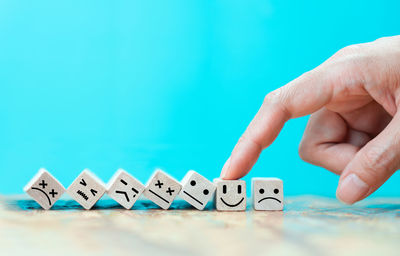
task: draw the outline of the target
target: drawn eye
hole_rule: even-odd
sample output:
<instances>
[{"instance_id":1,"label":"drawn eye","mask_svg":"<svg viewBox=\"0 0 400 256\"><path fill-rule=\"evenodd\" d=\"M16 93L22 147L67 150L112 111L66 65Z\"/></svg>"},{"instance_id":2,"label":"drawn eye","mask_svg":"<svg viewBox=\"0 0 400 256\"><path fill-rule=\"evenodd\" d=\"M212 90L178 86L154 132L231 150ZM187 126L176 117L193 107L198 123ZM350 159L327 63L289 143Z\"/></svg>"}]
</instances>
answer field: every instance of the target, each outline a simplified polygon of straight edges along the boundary
<instances>
[{"instance_id":1,"label":"drawn eye","mask_svg":"<svg viewBox=\"0 0 400 256\"><path fill-rule=\"evenodd\" d=\"M226 194L227 192L227 186L225 185L223 185L223 193Z\"/></svg>"},{"instance_id":2,"label":"drawn eye","mask_svg":"<svg viewBox=\"0 0 400 256\"><path fill-rule=\"evenodd\" d=\"M160 180L157 180L157 183L154 185L159 187L157 188L160 188L160 190L163 184Z\"/></svg>"},{"instance_id":3,"label":"drawn eye","mask_svg":"<svg viewBox=\"0 0 400 256\"><path fill-rule=\"evenodd\" d=\"M209 194L209 190L205 189L203 192L204 195L208 195Z\"/></svg>"},{"instance_id":4,"label":"drawn eye","mask_svg":"<svg viewBox=\"0 0 400 256\"><path fill-rule=\"evenodd\" d=\"M279 192L279 189L274 189L273 193L274 192L276 194L280 193Z\"/></svg>"},{"instance_id":5,"label":"drawn eye","mask_svg":"<svg viewBox=\"0 0 400 256\"><path fill-rule=\"evenodd\" d=\"M263 194L265 192L264 189L261 188L259 191L260 194Z\"/></svg>"},{"instance_id":6,"label":"drawn eye","mask_svg":"<svg viewBox=\"0 0 400 256\"><path fill-rule=\"evenodd\" d=\"M190 183L191 186L195 186L196 185L196 181L194 180L193 179Z\"/></svg>"},{"instance_id":7,"label":"drawn eye","mask_svg":"<svg viewBox=\"0 0 400 256\"><path fill-rule=\"evenodd\" d=\"M238 194L241 194L242 192L242 186L240 185L238 185Z\"/></svg>"}]
</instances>

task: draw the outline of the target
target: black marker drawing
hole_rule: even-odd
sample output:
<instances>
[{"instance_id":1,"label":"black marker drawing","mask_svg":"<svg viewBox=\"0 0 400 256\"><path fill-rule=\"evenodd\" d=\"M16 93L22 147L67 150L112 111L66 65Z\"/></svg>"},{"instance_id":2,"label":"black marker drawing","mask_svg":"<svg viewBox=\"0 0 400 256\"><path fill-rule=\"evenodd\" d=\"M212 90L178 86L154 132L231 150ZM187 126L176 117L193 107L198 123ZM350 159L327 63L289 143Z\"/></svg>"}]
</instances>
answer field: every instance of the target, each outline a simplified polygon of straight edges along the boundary
<instances>
[{"instance_id":1,"label":"black marker drawing","mask_svg":"<svg viewBox=\"0 0 400 256\"><path fill-rule=\"evenodd\" d=\"M159 195L155 193L155 192L150 189L149 188L149 192L150 192L156 196L161 199L165 202L169 204L169 201L168 201Z\"/></svg>"},{"instance_id":2,"label":"black marker drawing","mask_svg":"<svg viewBox=\"0 0 400 256\"><path fill-rule=\"evenodd\" d=\"M167 193L171 194L169 195L172 196L172 193L176 190L172 190L169 186L166 192Z\"/></svg>"},{"instance_id":3,"label":"black marker drawing","mask_svg":"<svg viewBox=\"0 0 400 256\"><path fill-rule=\"evenodd\" d=\"M235 207L241 204L244 199L243 197L238 203L234 204L230 204L224 201L222 197L220 198L222 202L226 205L230 207Z\"/></svg>"},{"instance_id":4,"label":"black marker drawing","mask_svg":"<svg viewBox=\"0 0 400 256\"><path fill-rule=\"evenodd\" d=\"M77 194L80 195L86 202L88 199L88 197L83 191L79 190L78 189Z\"/></svg>"},{"instance_id":5,"label":"black marker drawing","mask_svg":"<svg viewBox=\"0 0 400 256\"><path fill-rule=\"evenodd\" d=\"M81 179L80 184L84 186L87 186L87 184L84 179Z\"/></svg>"},{"instance_id":6,"label":"black marker drawing","mask_svg":"<svg viewBox=\"0 0 400 256\"><path fill-rule=\"evenodd\" d=\"M203 203L197 199L196 198L185 191L182 192L184 193L197 202L201 205L203 205Z\"/></svg>"},{"instance_id":7,"label":"black marker drawing","mask_svg":"<svg viewBox=\"0 0 400 256\"><path fill-rule=\"evenodd\" d=\"M157 186L161 189L161 188L164 183L161 183L160 180L157 180L157 183L154 185Z\"/></svg>"},{"instance_id":8,"label":"black marker drawing","mask_svg":"<svg viewBox=\"0 0 400 256\"><path fill-rule=\"evenodd\" d=\"M125 197L128 203L129 201L130 203L130 200L127 193L128 192L122 191L117 190L117 191L114 192L116 193L123 194Z\"/></svg>"},{"instance_id":9,"label":"black marker drawing","mask_svg":"<svg viewBox=\"0 0 400 256\"><path fill-rule=\"evenodd\" d=\"M47 197L49 205L51 206L51 201L49 197L46 193L46 192L39 188L33 187L30 189L36 190L41 192Z\"/></svg>"},{"instance_id":10,"label":"black marker drawing","mask_svg":"<svg viewBox=\"0 0 400 256\"><path fill-rule=\"evenodd\" d=\"M120 194L124 196L127 202L130 202L130 199L127 192L125 191L118 190L114 192ZM135 195L139 193L139 191L137 190L133 187L131 188L134 193L132 197L134 198L137 196ZM121 179L120 178L120 182L126 186L129 184L125 181L126 180ZM161 184L162 186L162 183Z\"/></svg>"},{"instance_id":11,"label":"black marker drawing","mask_svg":"<svg viewBox=\"0 0 400 256\"><path fill-rule=\"evenodd\" d=\"M93 196L97 196L95 195L99 192L93 189L91 189L90 192L91 192Z\"/></svg>"},{"instance_id":12,"label":"black marker drawing","mask_svg":"<svg viewBox=\"0 0 400 256\"><path fill-rule=\"evenodd\" d=\"M53 205L52 204L51 200L49 196L44 190L48 184L48 182L47 184L43 178L40 183L38 185L42 187L42 190L41 188L33 187L31 189L39 191L45 195L48 201L49 206ZM59 193L57 192L53 189L48 193L53 197L51 198L55 198L55 194L56 195Z\"/></svg>"},{"instance_id":13,"label":"black marker drawing","mask_svg":"<svg viewBox=\"0 0 400 256\"><path fill-rule=\"evenodd\" d=\"M226 206L231 207L236 207L241 204L244 200L244 197L242 197L240 201L238 203L234 204L230 204L228 203L221 197L220 199ZM238 185L237 189L237 193L240 194L242 193L242 186L240 185ZM223 194L226 194L227 192L227 185L223 185Z\"/></svg>"},{"instance_id":14,"label":"black marker drawing","mask_svg":"<svg viewBox=\"0 0 400 256\"><path fill-rule=\"evenodd\" d=\"M259 203L265 200L272 199L270 200L274 200L280 203L282 203L281 200L278 199L274 197L265 197L261 199L257 202ZM278 190L277 188L272 191L276 194L280 193L279 192L279 188ZM259 189L259 193L262 194L265 192L264 189L260 188L262 189Z\"/></svg>"}]
</instances>

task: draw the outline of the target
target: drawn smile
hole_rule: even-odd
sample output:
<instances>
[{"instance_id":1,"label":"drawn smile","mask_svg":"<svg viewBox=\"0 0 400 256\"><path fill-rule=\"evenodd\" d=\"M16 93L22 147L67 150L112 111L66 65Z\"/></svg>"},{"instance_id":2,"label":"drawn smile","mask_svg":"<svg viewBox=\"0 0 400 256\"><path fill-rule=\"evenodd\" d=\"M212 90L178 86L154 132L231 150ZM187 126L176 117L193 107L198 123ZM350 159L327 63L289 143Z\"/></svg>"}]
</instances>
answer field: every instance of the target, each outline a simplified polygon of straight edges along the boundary
<instances>
[{"instance_id":1,"label":"drawn smile","mask_svg":"<svg viewBox=\"0 0 400 256\"><path fill-rule=\"evenodd\" d=\"M266 197L261 199L257 202L259 203L263 201L264 200L270 199L275 200L280 203L282 202L278 199L273 197Z\"/></svg>"},{"instance_id":2,"label":"drawn smile","mask_svg":"<svg viewBox=\"0 0 400 256\"><path fill-rule=\"evenodd\" d=\"M234 204L229 204L223 200L222 196L221 198L220 198L222 202L226 205L230 207L235 207L241 204L244 199L243 197L238 203Z\"/></svg>"},{"instance_id":3,"label":"drawn smile","mask_svg":"<svg viewBox=\"0 0 400 256\"><path fill-rule=\"evenodd\" d=\"M45 192L46 191L41 190L40 188L32 187L32 189L37 190L43 193L47 198L50 206L51 206L51 201L49 197Z\"/></svg>"},{"instance_id":4,"label":"drawn smile","mask_svg":"<svg viewBox=\"0 0 400 256\"><path fill-rule=\"evenodd\" d=\"M182 192L184 193L197 202L201 205L202 205L204 204L197 199L185 191Z\"/></svg>"},{"instance_id":5,"label":"drawn smile","mask_svg":"<svg viewBox=\"0 0 400 256\"><path fill-rule=\"evenodd\" d=\"M150 189L149 188L149 192L150 192L156 196L161 199L168 204L169 204L169 201L168 201L159 195L154 192Z\"/></svg>"}]
</instances>

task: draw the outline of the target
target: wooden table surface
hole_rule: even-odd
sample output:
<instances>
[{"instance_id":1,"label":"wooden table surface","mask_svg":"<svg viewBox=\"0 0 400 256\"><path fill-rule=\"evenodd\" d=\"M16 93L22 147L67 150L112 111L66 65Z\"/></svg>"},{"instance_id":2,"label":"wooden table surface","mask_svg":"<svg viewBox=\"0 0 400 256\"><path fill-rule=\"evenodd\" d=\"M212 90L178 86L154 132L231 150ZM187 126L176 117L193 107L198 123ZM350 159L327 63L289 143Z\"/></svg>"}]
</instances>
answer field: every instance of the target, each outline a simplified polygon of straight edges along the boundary
<instances>
[{"instance_id":1,"label":"wooden table surface","mask_svg":"<svg viewBox=\"0 0 400 256\"><path fill-rule=\"evenodd\" d=\"M194 210L183 201L175 201L170 210L160 210L151 202L144 200L138 201L132 210L124 210L111 200L106 198L100 201L93 210L82 210L77 203L66 198L61 200L49 211L41 210L35 202L24 196L0 196L0 255L128 255L140 255L144 253L172 255L336 255L400 255L400 198L388 198L370 199L353 206L344 206L335 199L307 196L285 198L285 208L283 212L255 212L249 205L246 212L217 212L209 205L205 211Z\"/></svg>"}]
</instances>

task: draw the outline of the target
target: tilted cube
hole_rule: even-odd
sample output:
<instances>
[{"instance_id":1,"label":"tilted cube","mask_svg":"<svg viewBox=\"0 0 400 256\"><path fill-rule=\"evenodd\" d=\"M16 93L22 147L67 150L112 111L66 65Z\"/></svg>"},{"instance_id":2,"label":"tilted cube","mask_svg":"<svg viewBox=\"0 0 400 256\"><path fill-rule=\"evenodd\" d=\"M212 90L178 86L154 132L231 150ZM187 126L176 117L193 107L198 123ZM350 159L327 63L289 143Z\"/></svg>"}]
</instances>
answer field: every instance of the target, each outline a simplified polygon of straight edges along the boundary
<instances>
[{"instance_id":1,"label":"tilted cube","mask_svg":"<svg viewBox=\"0 0 400 256\"><path fill-rule=\"evenodd\" d=\"M217 178L219 179L214 179L214 183L217 187L215 195L215 206L218 211L246 211L246 185L245 181L241 180L224 180Z\"/></svg>"},{"instance_id":2,"label":"tilted cube","mask_svg":"<svg viewBox=\"0 0 400 256\"><path fill-rule=\"evenodd\" d=\"M84 208L88 210L92 208L98 200L102 197L106 190L105 184L90 171L86 168L73 182L67 189L67 193L77 202Z\"/></svg>"},{"instance_id":3,"label":"tilted cube","mask_svg":"<svg viewBox=\"0 0 400 256\"><path fill-rule=\"evenodd\" d=\"M283 183L281 179L275 178L252 178L252 188L253 206L255 210L271 211L272 210L283 210L284 203L283 200Z\"/></svg>"},{"instance_id":4,"label":"tilted cube","mask_svg":"<svg viewBox=\"0 0 400 256\"><path fill-rule=\"evenodd\" d=\"M145 188L143 184L138 180L124 170L120 168L113 176L110 180L107 185L107 194L113 199L125 208L127 209L131 209L144 190Z\"/></svg>"},{"instance_id":5,"label":"tilted cube","mask_svg":"<svg viewBox=\"0 0 400 256\"><path fill-rule=\"evenodd\" d=\"M157 169L154 173L149 180L143 193L145 197L154 202L163 209L168 209L177 195L180 191L182 187L180 183L166 173L159 169Z\"/></svg>"},{"instance_id":6,"label":"tilted cube","mask_svg":"<svg viewBox=\"0 0 400 256\"><path fill-rule=\"evenodd\" d=\"M185 176L181 181L182 189L180 193L180 197L186 201L199 210L203 210L212 197L216 189L215 185L204 177L191 169Z\"/></svg>"},{"instance_id":7,"label":"tilted cube","mask_svg":"<svg viewBox=\"0 0 400 256\"><path fill-rule=\"evenodd\" d=\"M54 204L62 195L65 191L65 189L61 183L56 179L45 169L41 168L38 172L30 181L24 188L24 191L34 199L43 209L47 210L51 208Z\"/></svg>"}]
</instances>

